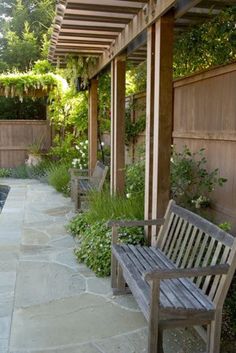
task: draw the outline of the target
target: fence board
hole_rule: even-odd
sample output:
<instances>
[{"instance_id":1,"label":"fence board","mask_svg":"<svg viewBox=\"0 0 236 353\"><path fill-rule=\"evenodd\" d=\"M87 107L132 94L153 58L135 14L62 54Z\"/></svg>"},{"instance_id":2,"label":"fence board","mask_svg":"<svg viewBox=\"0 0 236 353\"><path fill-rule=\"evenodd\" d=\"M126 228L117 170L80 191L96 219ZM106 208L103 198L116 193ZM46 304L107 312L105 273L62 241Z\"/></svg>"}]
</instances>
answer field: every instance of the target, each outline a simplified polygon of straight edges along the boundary
<instances>
[{"instance_id":1,"label":"fence board","mask_svg":"<svg viewBox=\"0 0 236 353\"><path fill-rule=\"evenodd\" d=\"M43 139L43 149L48 150L51 145L51 128L48 121L44 120L0 120L0 168L10 168L18 166L24 163L27 156L27 150L29 145L42 139Z\"/></svg>"}]
</instances>

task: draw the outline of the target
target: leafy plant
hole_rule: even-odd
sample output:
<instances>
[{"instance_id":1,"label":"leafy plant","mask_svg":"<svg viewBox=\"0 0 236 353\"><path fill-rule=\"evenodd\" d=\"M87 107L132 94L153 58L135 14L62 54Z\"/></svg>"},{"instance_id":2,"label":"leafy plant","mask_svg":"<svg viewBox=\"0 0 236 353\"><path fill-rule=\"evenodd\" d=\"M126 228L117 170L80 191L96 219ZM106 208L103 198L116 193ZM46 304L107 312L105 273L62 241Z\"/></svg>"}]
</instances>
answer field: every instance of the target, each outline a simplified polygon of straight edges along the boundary
<instances>
[{"instance_id":1,"label":"leafy plant","mask_svg":"<svg viewBox=\"0 0 236 353\"><path fill-rule=\"evenodd\" d=\"M107 227L105 221L97 221L85 229L84 228L84 224L82 224L82 231L79 236L80 240L80 244L79 248L75 250L75 254L80 262L84 262L87 266L93 270L97 276L107 276L110 274L111 262L111 229ZM144 234L142 228L121 228L119 232L119 237L120 241L124 243L135 244L144 244ZM81 222L81 216L80 219Z\"/></svg>"},{"instance_id":2,"label":"leafy plant","mask_svg":"<svg viewBox=\"0 0 236 353\"><path fill-rule=\"evenodd\" d=\"M230 231L232 227L231 223L227 222L222 222L224 223L219 224L219 228L220 228L225 231L228 232Z\"/></svg>"},{"instance_id":3,"label":"leafy plant","mask_svg":"<svg viewBox=\"0 0 236 353\"><path fill-rule=\"evenodd\" d=\"M141 160L127 166L126 171L126 189L127 197L132 197L138 194L142 195L143 199L144 197L145 183L145 162L142 158Z\"/></svg>"},{"instance_id":4,"label":"leafy plant","mask_svg":"<svg viewBox=\"0 0 236 353\"><path fill-rule=\"evenodd\" d=\"M28 146L28 153L35 155L40 155L43 149L43 143L44 137L43 135L38 139L33 142L33 143Z\"/></svg>"},{"instance_id":5,"label":"leafy plant","mask_svg":"<svg viewBox=\"0 0 236 353\"><path fill-rule=\"evenodd\" d=\"M10 169L4 168L0 168L0 178L3 178L10 177L11 173Z\"/></svg>"},{"instance_id":6,"label":"leafy plant","mask_svg":"<svg viewBox=\"0 0 236 353\"><path fill-rule=\"evenodd\" d=\"M54 187L58 192L62 192L63 194L68 195L69 191L69 187L70 177L68 170L69 169L68 165L62 164L53 164L47 173L47 177L48 183Z\"/></svg>"},{"instance_id":7,"label":"leafy plant","mask_svg":"<svg viewBox=\"0 0 236 353\"><path fill-rule=\"evenodd\" d=\"M236 30L235 26L236 16L236 7L234 6L221 12L216 16L202 24L194 26L193 28L179 36L175 42L174 59L174 76L177 77L185 76L200 70L207 69L213 66L229 63L235 61L236 57Z\"/></svg>"},{"instance_id":8,"label":"leafy plant","mask_svg":"<svg viewBox=\"0 0 236 353\"><path fill-rule=\"evenodd\" d=\"M185 145L182 152L177 152L175 148L173 148L171 163L171 181L172 197L180 204L187 207L198 209L202 207L209 206L210 202L210 193L218 186L223 186L227 179L220 177L218 169L214 169L213 171L208 171L206 168L207 159L204 155L204 149L200 149L198 152L192 153Z\"/></svg>"},{"instance_id":9,"label":"leafy plant","mask_svg":"<svg viewBox=\"0 0 236 353\"><path fill-rule=\"evenodd\" d=\"M25 179L29 178L28 169L29 168L25 165L21 165L15 168L12 168L10 171L10 177L18 179Z\"/></svg>"}]
</instances>

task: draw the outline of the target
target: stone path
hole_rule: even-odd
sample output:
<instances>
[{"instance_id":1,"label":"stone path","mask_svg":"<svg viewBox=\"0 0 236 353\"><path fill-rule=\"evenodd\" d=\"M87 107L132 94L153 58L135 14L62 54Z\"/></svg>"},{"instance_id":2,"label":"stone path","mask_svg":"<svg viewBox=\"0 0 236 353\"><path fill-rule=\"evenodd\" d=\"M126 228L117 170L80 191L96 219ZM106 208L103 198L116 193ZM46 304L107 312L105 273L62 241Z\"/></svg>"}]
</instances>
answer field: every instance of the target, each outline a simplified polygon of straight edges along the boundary
<instances>
[{"instance_id":1,"label":"stone path","mask_svg":"<svg viewBox=\"0 0 236 353\"><path fill-rule=\"evenodd\" d=\"M147 344L146 322L131 296L112 296L109 279L96 278L94 274L83 265L76 262L73 252L75 245L73 238L66 232L65 225L73 215L71 202L55 191L49 186L33 180L9 180L0 180L0 184L9 184L11 189L4 207L0 216L0 353L145 353ZM202 353L202 344L188 332L173 331L165 333L165 353Z\"/></svg>"}]
</instances>

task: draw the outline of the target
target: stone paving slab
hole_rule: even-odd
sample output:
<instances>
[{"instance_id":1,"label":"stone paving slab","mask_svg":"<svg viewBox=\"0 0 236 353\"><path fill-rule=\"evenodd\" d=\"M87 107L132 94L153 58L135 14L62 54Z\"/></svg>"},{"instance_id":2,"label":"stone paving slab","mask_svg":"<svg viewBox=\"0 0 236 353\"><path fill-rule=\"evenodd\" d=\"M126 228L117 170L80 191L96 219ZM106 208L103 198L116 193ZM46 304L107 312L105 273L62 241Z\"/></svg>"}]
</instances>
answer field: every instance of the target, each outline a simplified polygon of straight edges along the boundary
<instances>
[{"instance_id":1,"label":"stone paving slab","mask_svg":"<svg viewBox=\"0 0 236 353\"><path fill-rule=\"evenodd\" d=\"M73 251L76 242L67 232L65 226L73 215L73 206L70 200L59 194L49 186L34 180L21 180L5 179L0 182L12 186L0 217L0 353L147 353L147 333L146 322L131 294L123 296L112 296L109 278L97 278L94 273L83 264L77 263ZM166 331L164 338L165 353L199 353L203 351L203 344L189 331L177 331Z\"/></svg>"}]
</instances>

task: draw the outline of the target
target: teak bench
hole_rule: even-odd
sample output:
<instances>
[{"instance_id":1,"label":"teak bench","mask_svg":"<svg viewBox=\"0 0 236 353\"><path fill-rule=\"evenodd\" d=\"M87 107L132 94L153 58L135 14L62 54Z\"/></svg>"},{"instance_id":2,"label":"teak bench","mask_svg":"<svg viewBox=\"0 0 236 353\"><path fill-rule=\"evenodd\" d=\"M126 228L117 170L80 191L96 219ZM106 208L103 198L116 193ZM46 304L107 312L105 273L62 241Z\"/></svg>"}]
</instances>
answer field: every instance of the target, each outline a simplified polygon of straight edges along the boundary
<instances>
[{"instance_id":1,"label":"teak bench","mask_svg":"<svg viewBox=\"0 0 236 353\"><path fill-rule=\"evenodd\" d=\"M100 191L102 188L105 181L108 170L108 167L102 164L101 162L97 161L96 165L93 171L87 170L82 170L74 168L70 169L71 180L70 185L71 183L71 198L75 203L75 209L80 209L82 200L86 199L90 191L95 190ZM91 176L89 175L91 172Z\"/></svg>"},{"instance_id":2,"label":"teak bench","mask_svg":"<svg viewBox=\"0 0 236 353\"><path fill-rule=\"evenodd\" d=\"M109 224L112 228L112 287L114 293L123 293L127 291L127 284L149 324L148 353L159 353L163 352L162 338L164 329L176 327L198 326L207 325L207 353L220 353L220 343L222 307L236 267L236 239L208 221L195 214L176 205L174 201L170 201L164 219L144 221L110 221ZM157 239L157 247L137 246L118 244L118 228L124 226L156 226L162 224Z\"/></svg>"}]
</instances>

